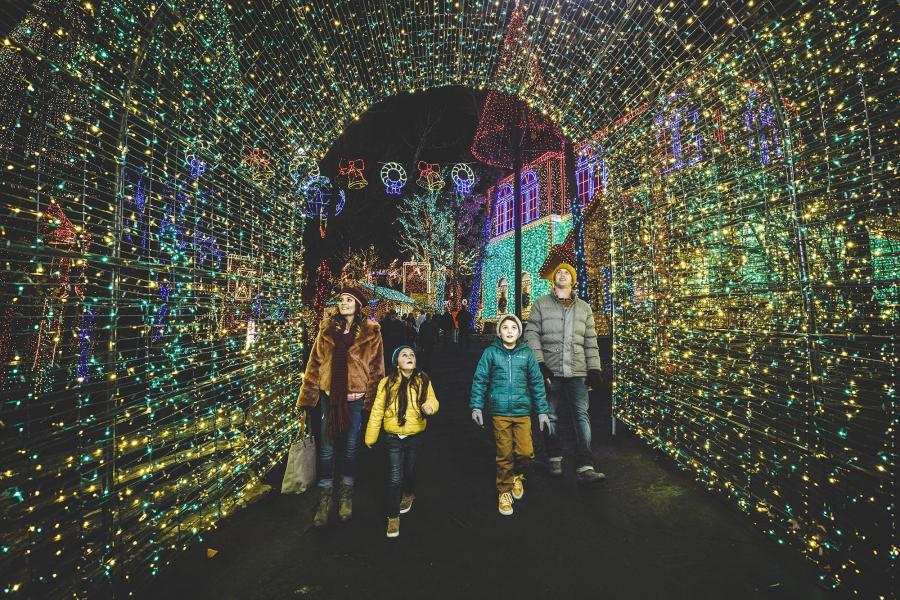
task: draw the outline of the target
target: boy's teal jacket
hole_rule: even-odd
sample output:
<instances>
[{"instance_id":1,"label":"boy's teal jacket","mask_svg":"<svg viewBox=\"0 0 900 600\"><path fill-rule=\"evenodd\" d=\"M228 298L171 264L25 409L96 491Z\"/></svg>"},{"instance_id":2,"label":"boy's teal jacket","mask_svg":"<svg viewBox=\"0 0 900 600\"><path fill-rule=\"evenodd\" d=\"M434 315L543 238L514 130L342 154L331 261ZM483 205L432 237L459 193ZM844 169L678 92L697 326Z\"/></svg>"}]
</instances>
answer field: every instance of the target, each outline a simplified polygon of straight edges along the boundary
<instances>
[{"instance_id":1,"label":"boy's teal jacket","mask_svg":"<svg viewBox=\"0 0 900 600\"><path fill-rule=\"evenodd\" d=\"M547 403L543 378L532 350L520 339L513 350L506 349L499 338L495 338L492 344L486 348L477 366L472 385L470 404L471 409L483 409L485 405L485 398L489 397L488 411L495 416L530 416L534 407L538 414L548 414L550 409Z\"/></svg>"}]
</instances>

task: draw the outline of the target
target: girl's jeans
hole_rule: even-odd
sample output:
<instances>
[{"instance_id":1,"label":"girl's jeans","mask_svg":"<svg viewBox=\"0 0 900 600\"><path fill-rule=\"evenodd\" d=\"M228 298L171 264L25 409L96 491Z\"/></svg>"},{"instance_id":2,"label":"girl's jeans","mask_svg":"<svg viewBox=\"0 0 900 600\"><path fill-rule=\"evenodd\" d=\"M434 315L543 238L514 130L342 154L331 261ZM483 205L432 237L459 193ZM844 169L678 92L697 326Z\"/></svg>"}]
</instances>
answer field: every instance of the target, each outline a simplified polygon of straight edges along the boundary
<instances>
[{"instance_id":1,"label":"girl's jeans","mask_svg":"<svg viewBox=\"0 0 900 600\"><path fill-rule=\"evenodd\" d=\"M413 494L415 487L415 474L416 458L419 435L410 435L402 439L395 434L387 434L386 442L389 461L388 496L388 517L398 517L402 494Z\"/></svg>"},{"instance_id":2,"label":"girl's jeans","mask_svg":"<svg viewBox=\"0 0 900 600\"><path fill-rule=\"evenodd\" d=\"M354 481L358 444L361 425L361 413L364 402L364 398L348 402L351 421L347 429L333 439L328 433L328 417L330 409L328 396L323 393L320 398L321 415L320 432L317 449L318 469L318 487L329 487L333 486L335 460L335 445L343 448L342 477L342 483L352 486Z\"/></svg>"}]
</instances>

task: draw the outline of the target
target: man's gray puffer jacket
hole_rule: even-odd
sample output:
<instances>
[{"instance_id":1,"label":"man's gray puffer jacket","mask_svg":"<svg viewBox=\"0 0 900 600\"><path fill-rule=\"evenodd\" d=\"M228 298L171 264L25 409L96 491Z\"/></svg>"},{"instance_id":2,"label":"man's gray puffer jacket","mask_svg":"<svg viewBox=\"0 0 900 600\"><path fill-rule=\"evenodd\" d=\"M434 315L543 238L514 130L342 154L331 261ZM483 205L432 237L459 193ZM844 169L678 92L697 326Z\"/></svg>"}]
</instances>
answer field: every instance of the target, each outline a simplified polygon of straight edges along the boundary
<instances>
[{"instance_id":1,"label":"man's gray puffer jacket","mask_svg":"<svg viewBox=\"0 0 900 600\"><path fill-rule=\"evenodd\" d=\"M552 292L538 298L534 303L525 326L524 340L533 351L538 362L543 362L558 377L586 377L588 370L601 369L596 330L592 310L589 304L579 298L575 299L574 304L567 310Z\"/></svg>"}]
</instances>

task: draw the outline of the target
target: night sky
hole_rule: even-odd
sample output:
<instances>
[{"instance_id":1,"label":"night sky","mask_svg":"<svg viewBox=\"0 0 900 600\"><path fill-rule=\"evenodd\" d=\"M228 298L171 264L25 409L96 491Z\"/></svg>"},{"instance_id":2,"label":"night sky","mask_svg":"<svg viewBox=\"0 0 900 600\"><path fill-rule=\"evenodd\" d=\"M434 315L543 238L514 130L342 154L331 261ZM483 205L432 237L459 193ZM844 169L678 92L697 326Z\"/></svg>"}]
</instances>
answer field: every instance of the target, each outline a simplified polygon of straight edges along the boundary
<instances>
[{"instance_id":1,"label":"night sky","mask_svg":"<svg viewBox=\"0 0 900 600\"><path fill-rule=\"evenodd\" d=\"M469 152L486 93L458 87L446 87L419 93L396 96L372 107L337 140L320 164L322 174L338 180L338 164L341 159L364 159L366 164L365 175L369 185L361 190L347 190L347 203L341 215L328 221L326 240L320 238L317 221L309 221L304 240L306 273L308 285L314 285L315 270L323 257L328 258L334 271L350 249L363 249L374 243L386 261L400 257L396 242L394 222L398 214L397 205L411 194L424 192L415 184L418 176L415 166L417 159L440 164L442 168L458 162L468 162L480 177L474 191L485 191L502 172L477 163ZM401 196L388 196L380 179L382 163L399 162L406 168L408 180Z\"/></svg>"}]
</instances>

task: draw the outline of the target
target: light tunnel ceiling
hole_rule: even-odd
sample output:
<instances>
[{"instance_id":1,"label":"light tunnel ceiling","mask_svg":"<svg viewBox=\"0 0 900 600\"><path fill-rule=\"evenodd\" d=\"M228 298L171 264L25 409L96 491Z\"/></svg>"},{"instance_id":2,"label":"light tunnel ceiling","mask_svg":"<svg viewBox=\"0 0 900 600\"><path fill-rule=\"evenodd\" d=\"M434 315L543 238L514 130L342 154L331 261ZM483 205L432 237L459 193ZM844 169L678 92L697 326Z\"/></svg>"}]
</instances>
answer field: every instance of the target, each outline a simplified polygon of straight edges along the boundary
<instances>
[{"instance_id":1,"label":"light tunnel ceiling","mask_svg":"<svg viewBox=\"0 0 900 600\"><path fill-rule=\"evenodd\" d=\"M498 59L516 3L462 0L457 2L315 2L283 1L264 9L259 2L234 5L234 33L246 81L253 89L248 131L255 131L261 139L277 139L288 149L302 146L320 157L346 126L374 104L393 95L449 85L514 92L556 121L568 136L580 140L666 89L709 47L724 37L742 35L743 29L777 20L777 10L771 3L723 2L560 1L520 2L527 35L516 41L518 59L498 70Z\"/></svg>"}]
</instances>

